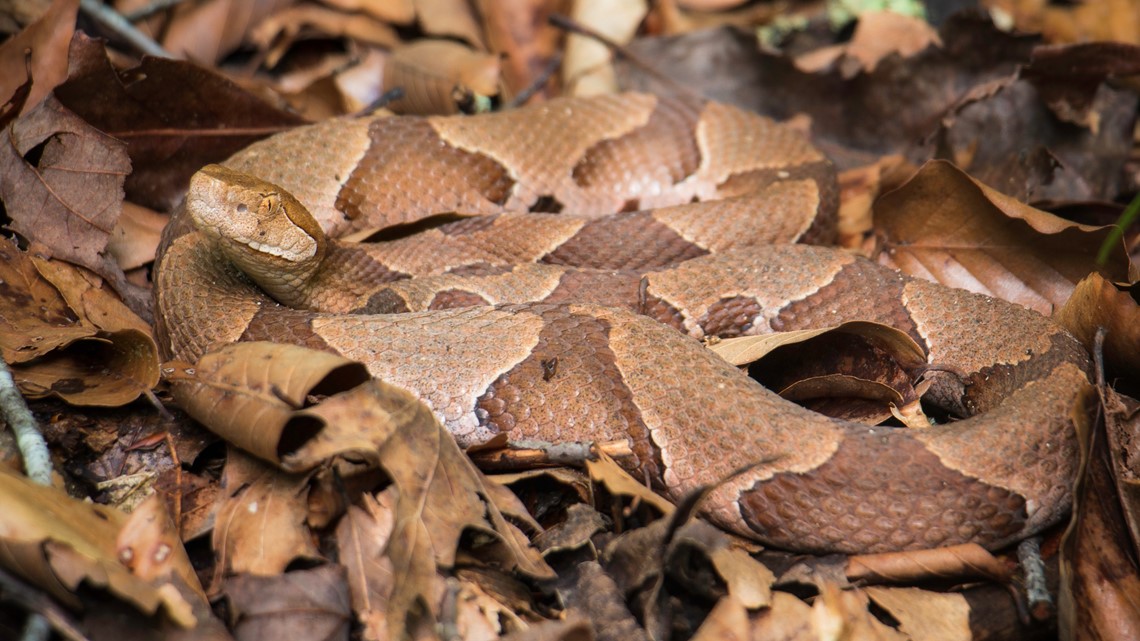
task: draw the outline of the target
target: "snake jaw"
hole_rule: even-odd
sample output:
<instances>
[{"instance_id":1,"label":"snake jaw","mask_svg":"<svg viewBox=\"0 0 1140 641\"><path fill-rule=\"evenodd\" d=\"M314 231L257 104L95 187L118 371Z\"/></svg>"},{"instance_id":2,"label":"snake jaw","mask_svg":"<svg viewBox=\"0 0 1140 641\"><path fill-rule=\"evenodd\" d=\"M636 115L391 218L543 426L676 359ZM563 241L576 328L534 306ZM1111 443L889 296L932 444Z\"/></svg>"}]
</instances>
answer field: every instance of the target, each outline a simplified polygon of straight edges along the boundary
<instances>
[{"instance_id":1,"label":"snake jaw","mask_svg":"<svg viewBox=\"0 0 1140 641\"><path fill-rule=\"evenodd\" d=\"M193 175L185 206L199 229L237 266L271 296L283 304L293 304L305 298L310 280L318 270L328 250L324 234L307 209L288 192L273 184L247 174L216 165L209 165Z\"/></svg>"}]
</instances>

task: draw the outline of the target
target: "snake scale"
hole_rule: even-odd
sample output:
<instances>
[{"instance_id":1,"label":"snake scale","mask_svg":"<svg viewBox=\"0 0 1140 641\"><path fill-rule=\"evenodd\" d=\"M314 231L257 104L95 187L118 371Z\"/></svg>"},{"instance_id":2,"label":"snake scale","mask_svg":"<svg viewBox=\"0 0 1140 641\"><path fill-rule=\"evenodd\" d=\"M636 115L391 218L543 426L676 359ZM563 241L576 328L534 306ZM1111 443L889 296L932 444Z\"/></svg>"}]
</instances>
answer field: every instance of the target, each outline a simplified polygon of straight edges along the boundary
<instances>
[{"instance_id":1,"label":"snake scale","mask_svg":"<svg viewBox=\"0 0 1140 641\"><path fill-rule=\"evenodd\" d=\"M1088 356L1075 340L1044 316L1001 301L911 278L840 250L811 246L834 239L838 187L830 163L800 135L765 118L717 103L628 94L560 100L501 113L468 117L364 117L332 120L275 135L194 176L185 205L165 233L155 278L158 335L166 356L193 361L212 346L240 340L291 341L365 362L373 375L415 392L466 447L500 436L552 442L625 439L635 454L637 474L672 499L706 483L716 485L704 502L704 515L724 528L775 546L809 552L881 552L973 542L998 548L1058 521L1068 509L1079 450L1076 431L1090 392ZM926 400L960 420L921 429L878 427L828 418L781 399L693 339L829 326L857 318L894 325L925 347L935 371ZM373 231L375 243L347 243L332 239Z\"/></svg>"}]
</instances>

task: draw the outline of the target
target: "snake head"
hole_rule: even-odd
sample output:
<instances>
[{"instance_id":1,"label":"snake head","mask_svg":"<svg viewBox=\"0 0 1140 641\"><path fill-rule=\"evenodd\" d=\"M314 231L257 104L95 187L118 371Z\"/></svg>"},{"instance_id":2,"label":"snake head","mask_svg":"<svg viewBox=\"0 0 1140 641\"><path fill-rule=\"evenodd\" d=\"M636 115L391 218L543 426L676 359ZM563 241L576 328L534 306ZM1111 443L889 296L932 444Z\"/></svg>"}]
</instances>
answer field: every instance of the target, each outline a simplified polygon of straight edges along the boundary
<instances>
[{"instance_id":1,"label":"snake head","mask_svg":"<svg viewBox=\"0 0 1140 641\"><path fill-rule=\"evenodd\" d=\"M301 296L327 253L327 244L324 233L306 207L283 188L248 174L213 164L200 169L192 178L186 200L186 208L198 229L215 243L226 257L274 298L286 305Z\"/></svg>"}]
</instances>

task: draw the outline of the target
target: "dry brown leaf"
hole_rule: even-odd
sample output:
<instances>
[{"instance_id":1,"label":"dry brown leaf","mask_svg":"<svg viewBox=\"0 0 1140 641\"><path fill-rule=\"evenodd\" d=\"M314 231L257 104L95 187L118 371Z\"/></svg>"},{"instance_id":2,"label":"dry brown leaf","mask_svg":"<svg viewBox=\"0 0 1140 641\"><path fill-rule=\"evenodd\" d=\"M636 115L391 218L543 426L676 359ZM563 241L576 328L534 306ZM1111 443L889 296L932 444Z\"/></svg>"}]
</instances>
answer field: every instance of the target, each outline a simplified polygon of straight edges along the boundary
<instances>
[{"instance_id":1,"label":"dry brown leaf","mask_svg":"<svg viewBox=\"0 0 1140 641\"><path fill-rule=\"evenodd\" d=\"M389 638L388 622L389 606L393 593L398 587L410 585L397 583L397 579L428 581L432 571L426 555L413 555L399 566L402 576L398 577L393 558L385 553L395 525L396 489L394 485L374 496L367 493L361 497L359 506L351 505L337 526L336 537L340 562L345 566L353 609L363 629L362 634L365 640L377 641Z\"/></svg>"},{"instance_id":2,"label":"dry brown leaf","mask_svg":"<svg viewBox=\"0 0 1140 641\"><path fill-rule=\"evenodd\" d=\"M151 583L166 583L177 577L178 583L187 586L204 604L206 597L165 504L158 494L150 494L130 515L116 539L117 558L136 576Z\"/></svg>"},{"instance_id":3,"label":"dry brown leaf","mask_svg":"<svg viewBox=\"0 0 1140 641\"><path fill-rule=\"evenodd\" d=\"M628 497L635 503L646 503L664 515L671 515L675 509L672 503L655 493L643 484L634 479L611 458L599 451L597 461L586 461L586 467L591 479L594 483L604 486L611 495L621 497Z\"/></svg>"},{"instance_id":4,"label":"dry brown leaf","mask_svg":"<svg viewBox=\"0 0 1140 641\"><path fill-rule=\"evenodd\" d=\"M1140 558L1140 401L1117 393L1109 388L1105 395L1105 420L1109 451L1115 454L1112 458L1114 481L1121 498L1120 502L1125 522L1130 533L1133 553Z\"/></svg>"},{"instance_id":5,"label":"dry brown leaf","mask_svg":"<svg viewBox=\"0 0 1140 641\"><path fill-rule=\"evenodd\" d=\"M1008 582L1010 578L1010 568L976 543L953 546L919 551L850 556L844 573L850 581L900 583L934 579L986 578L999 582Z\"/></svg>"},{"instance_id":6,"label":"dry brown leaf","mask_svg":"<svg viewBox=\"0 0 1140 641\"><path fill-rule=\"evenodd\" d=\"M866 587L863 591L875 602L899 621L899 630L914 639L934 641L969 641L974 638L970 624L970 609L965 597L959 594L944 594L913 588Z\"/></svg>"},{"instance_id":7,"label":"dry brown leaf","mask_svg":"<svg viewBox=\"0 0 1140 641\"><path fill-rule=\"evenodd\" d=\"M403 97L387 105L392 111L402 114L452 114L475 109L477 99L498 96L500 80L500 60L497 56L476 51L463 44L447 40L421 39L407 45L395 48L387 60L383 74L383 90L387 91L397 88L403 89Z\"/></svg>"},{"instance_id":8,"label":"dry brown leaf","mask_svg":"<svg viewBox=\"0 0 1140 641\"><path fill-rule=\"evenodd\" d=\"M817 641L821 638L813 631L811 623L811 607L793 595L783 592L774 592L771 606L759 612L751 621L752 639L762 639L768 641Z\"/></svg>"},{"instance_id":9,"label":"dry brown leaf","mask_svg":"<svg viewBox=\"0 0 1140 641\"><path fill-rule=\"evenodd\" d=\"M8 101L28 78L29 65L33 82L20 112L38 105L67 76L68 43L74 30L79 0L55 0L44 14L16 35L0 44L0 102Z\"/></svg>"},{"instance_id":10,"label":"dry brown leaf","mask_svg":"<svg viewBox=\"0 0 1140 641\"><path fill-rule=\"evenodd\" d=\"M796 66L803 71L817 73L836 66L843 77L849 79L861 73L872 73L881 60L890 55L897 55L905 58L916 54L930 47L941 47L941 42L937 33L925 20L889 11L868 11L860 14L851 40L845 44L820 48L794 59Z\"/></svg>"},{"instance_id":11,"label":"dry brown leaf","mask_svg":"<svg viewBox=\"0 0 1140 641\"><path fill-rule=\"evenodd\" d=\"M884 624L868 611L868 599L861 590L844 590L833 584L821 585L821 592L812 609L811 618L812 627L819 638L840 638L861 641L877 640L882 641L909 641L910 637Z\"/></svg>"},{"instance_id":12,"label":"dry brown leaf","mask_svg":"<svg viewBox=\"0 0 1140 641\"><path fill-rule=\"evenodd\" d=\"M927 162L914 178L897 190L883 196L875 205L875 226L881 240L880 262L912 275L1015 302L1048 315L1067 300L1077 282L1096 269L1095 256L1111 229L1077 225L1019 202L979 183L946 161ZM1113 278L1127 279L1129 271L1129 260L1122 244L1101 271Z\"/></svg>"},{"instance_id":13,"label":"dry brown leaf","mask_svg":"<svg viewBox=\"0 0 1140 641\"><path fill-rule=\"evenodd\" d=\"M744 550L725 546L711 551L709 558L717 572L725 583L729 596L733 597L746 608L752 610L768 606L771 602L771 586L775 583L776 577L767 567L757 561Z\"/></svg>"},{"instance_id":14,"label":"dry brown leaf","mask_svg":"<svg viewBox=\"0 0 1140 641\"><path fill-rule=\"evenodd\" d=\"M10 125L0 146L0 173L7 177L0 184L0 196L12 221L12 228L26 238L42 244L52 256L86 267L101 276L137 311L149 307L149 293L127 283L122 271L106 251L111 233L120 215L123 198L123 181L130 168L124 145L92 127L62 105L53 97L49 97Z\"/></svg>"},{"instance_id":15,"label":"dry brown leaf","mask_svg":"<svg viewBox=\"0 0 1140 641\"><path fill-rule=\"evenodd\" d=\"M727 339L711 345L711 349L735 365L750 364L750 375L785 398L832 417L878 425L893 415L911 427L928 427L930 423L922 411L919 399L926 385L914 385L926 368L926 354L906 333L884 325L867 322L850 322L834 327Z\"/></svg>"},{"instance_id":16,"label":"dry brown leaf","mask_svg":"<svg viewBox=\"0 0 1140 641\"><path fill-rule=\"evenodd\" d=\"M383 21L403 25L411 24L415 17L415 6L413 0L324 0L324 3L338 8L345 11L362 11Z\"/></svg>"},{"instance_id":17,"label":"dry brown leaf","mask_svg":"<svg viewBox=\"0 0 1140 641\"><path fill-rule=\"evenodd\" d=\"M566 40L564 57L561 68L564 95L584 96L618 92L618 87L615 72L612 65L612 53L607 46L596 39L579 34L569 34ZM590 28L621 45L627 44L635 35L648 10L648 3L644 0L579 0L574 2L570 17L578 23Z\"/></svg>"},{"instance_id":18,"label":"dry brown leaf","mask_svg":"<svg viewBox=\"0 0 1140 641\"><path fill-rule=\"evenodd\" d=\"M1049 42L1072 42L1113 41L1140 44L1140 6L1130 0L1098 0L1094 2L1057 3L1046 0L983 0L982 5L1005 14L1019 30L1030 33L1042 33Z\"/></svg>"},{"instance_id":19,"label":"dry brown leaf","mask_svg":"<svg viewBox=\"0 0 1140 641\"><path fill-rule=\"evenodd\" d=\"M503 77L507 96L512 98L520 93L533 87L541 76L548 71L552 60L558 56L563 36L562 32L548 23L549 16L560 9L554 3L543 0L474 0L482 18L489 49L503 56ZM539 95L554 96L552 85L548 82L539 87Z\"/></svg>"},{"instance_id":20,"label":"dry brown leaf","mask_svg":"<svg viewBox=\"0 0 1140 641\"><path fill-rule=\"evenodd\" d=\"M13 366L14 377L24 394L34 398L55 395L71 403L83 405L118 406L131 401L158 383L157 350L147 325L110 293L99 286L99 279L75 266L26 254L7 241L0 241L0 279L5 285L0 297L0 349L5 360Z\"/></svg>"},{"instance_id":21,"label":"dry brown leaf","mask_svg":"<svg viewBox=\"0 0 1140 641\"><path fill-rule=\"evenodd\" d=\"M720 598L692 637L692 641L747 641L752 638L747 609L731 594Z\"/></svg>"},{"instance_id":22,"label":"dry brown leaf","mask_svg":"<svg viewBox=\"0 0 1140 641\"><path fill-rule=\"evenodd\" d=\"M310 570L295 571L267 577L246 575L232 577L227 581L225 589L235 636L239 639L277 639L348 640L351 627L352 614L344 570L340 565L327 564Z\"/></svg>"},{"instance_id":23,"label":"dry brown leaf","mask_svg":"<svg viewBox=\"0 0 1140 641\"><path fill-rule=\"evenodd\" d=\"M172 54L205 65L218 62L238 48L244 41L249 32L264 21L270 20L273 13L291 4L293 0L205 0L201 2L180 4L173 13L173 17L165 28L162 44Z\"/></svg>"},{"instance_id":24,"label":"dry brown leaf","mask_svg":"<svg viewBox=\"0 0 1140 641\"><path fill-rule=\"evenodd\" d=\"M195 623L192 607L177 590L164 587L169 584L163 579L152 583L134 574L120 562L117 539L130 522L127 515L116 510L70 498L59 490L33 484L24 477L0 466L0 503L5 507L0 512L0 564L49 592L63 603L77 607L82 604L75 592L81 583L104 589L146 614L153 614L162 609L170 619L184 627Z\"/></svg>"},{"instance_id":25,"label":"dry brown leaf","mask_svg":"<svg viewBox=\"0 0 1140 641\"><path fill-rule=\"evenodd\" d=\"M267 51L265 62L270 68L275 67L303 31L312 30L329 37L345 37L369 44L389 48L399 45L402 39L393 28L373 16L360 13L345 13L322 6L305 4L289 6L259 22L249 34L249 41L260 49Z\"/></svg>"},{"instance_id":26,"label":"dry brown leaf","mask_svg":"<svg viewBox=\"0 0 1140 641\"><path fill-rule=\"evenodd\" d=\"M282 458L310 439L315 431L310 422L294 419L294 410L304 407L309 394L327 394L350 389L369 380L370 376L362 365L334 355L292 346L255 342L229 345L206 355L193 367L180 363L164 364L164 374L171 383L174 397L182 408L227 441L267 461L281 465ZM292 471L304 471L316 465L319 459L309 459L308 467L294 466Z\"/></svg>"},{"instance_id":27,"label":"dry brown leaf","mask_svg":"<svg viewBox=\"0 0 1140 641\"><path fill-rule=\"evenodd\" d=\"M435 567L453 568L461 537L471 531L481 532L478 555L503 567L535 578L549 578L552 573L519 530L504 518L504 513L536 530L540 529L513 496L501 487L487 483L426 406L406 391L371 379L360 365L331 355L290 345L239 343L203 357L196 368L179 365L172 379L175 395L190 414L242 445L291 471L300 472L332 464L345 477L380 466L397 489L394 524L382 553L393 560L393 591L388 596L382 617L370 609L368 625L385 625L389 634L401 636L417 603L433 608ZM290 476L247 462L231 476L232 461L227 467L226 487L231 497L218 514L214 540L224 563L238 571L256 573L279 571L294 557L314 554L304 523L312 508L306 500L308 479L299 475ZM272 530L279 541L263 552L243 548ZM352 528L377 530L361 520L368 515L354 512ZM308 397L335 394L302 411ZM384 561L360 559L357 565L384 565ZM359 601L361 586L354 571L354 593ZM375 553L374 543L357 549Z\"/></svg>"},{"instance_id":28,"label":"dry brown leaf","mask_svg":"<svg viewBox=\"0 0 1140 641\"><path fill-rule=\"evenodd\" d=\"M429 36L440 38L457 38L481 50L487 50L479 20L466 0L413 0L418 20L423 31Z\"/></svg>"},{"instance_id":29,"label":"dry brown leaf","mask_svg":"<svg viewBox=\"0 0 1140 641\"><path fill-rule=\"evenodd\" d=\"M1123 453L1109 451L1109 439L1103 434L1095 434L1091 440L1092 448L1075 489L1072 523L1062 539L1058 606L1059 638L1066 639L1126 640L1140 638L1140 568L1120 504L1121 497L1114 482L1111 460ZM1105 390L1105 404L1114 415L1120 406L1111 390Z\"/></svg>"},{"instance_id":30,"label":"dry brown leaf","mask_svg":"<svg viewBox=\"0 0 1140 641\"><path fill-rule=\"evenodd\" d=\"M322 559L306 524L309 475L287 474L234 448L230 448L222 478L222 486L212 534L212 546L217 557L217 567L220 572L269 576L284 572L287 566L296 559Z\"/></svg>"},{"instance_id":31,"label":"dry brown leaf","mask_svg":"<svg viewBox=\"0 0 1140 641\"><path fill-rule=\"evenodd\" d=\"M828 333L838 333L865 337L890 348L894 352L909 366L919 366L926 362L926 355L908 334L886 325L863 321L854 321L831 327L808 330L801 330L725 339L710 344L709 348L719 356L733 365L740 366L751 364L763 358L777 348L793 344L801 343Z\"/></svg>"},{"instance_id":32,"label":"dry brown leaf","mask_svg":"<svg viewBox=\"0 0 1140 641\"><path fill-rule=\"evenodd\" d=\"M1091 353L1097 328L1104 327L1107 331L1104 347L1106 366L1114 373L1124 374L1130 377L1140 376L1140 305L1128 290L1123 291L1095 272L1079 282L1068 300L1054 315L1054 319L1077 337Z\"/></svg>"},{"instance_id":33,"label":"dry brown leaf","mask_svg":"<svg viewBox=\"0 0 1140 641\"><path fill-rule=\"evenodd\" d=\"M128 202L124 202L122 212L108 242L107 251L124 271L139 268L153 261L162 231L169 218L148 208Z\"/></svg>"}]
</instances>

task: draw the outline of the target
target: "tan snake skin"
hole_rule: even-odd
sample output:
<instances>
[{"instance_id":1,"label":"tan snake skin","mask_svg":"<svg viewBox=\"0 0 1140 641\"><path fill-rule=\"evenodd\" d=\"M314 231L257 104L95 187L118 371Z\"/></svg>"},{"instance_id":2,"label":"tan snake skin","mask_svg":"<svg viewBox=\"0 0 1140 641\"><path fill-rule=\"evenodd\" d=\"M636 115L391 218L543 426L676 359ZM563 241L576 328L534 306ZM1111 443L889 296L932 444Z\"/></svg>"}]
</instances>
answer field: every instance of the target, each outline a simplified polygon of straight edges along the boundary
<instances>
[{"instance_id":1,"label":"tan snake skin","mask_svg":"<svg viewBox=\"0 0 1140 641\"><path fill-rule=\"evenodd\" d=\"M718 525L776 546L811 552L869 552L922 548L974 541L993 549L1059 521L1069 506L1085 399L1090 395L1088 358L1077 342L1048 319L1010 304L906 277L841 251L788 243L829 241L834 234L835 182L827 160L796 134L758 116L724 106L624 95L560 101L492 116L337 120L277 135L195 176L184 212L168 229L155 275L159 336L167 355L191 362L212 346L240 340L290 341L362 360L376 377L416 392L466 447L496 436L549 441L629 440L641 475L672 499L700 485L717 484L703 511ZM833 325L855 318L888 323L906 332L929 351L929 361L966 377L938 373L927 399L964 420L917 431L836 421L782 400L693 340ZM379 228L382 242L351 246L323 238L322 229L335 236ZM263 248L248 265L243 255L253 244Z\"/></svg>"}]
</instances>

